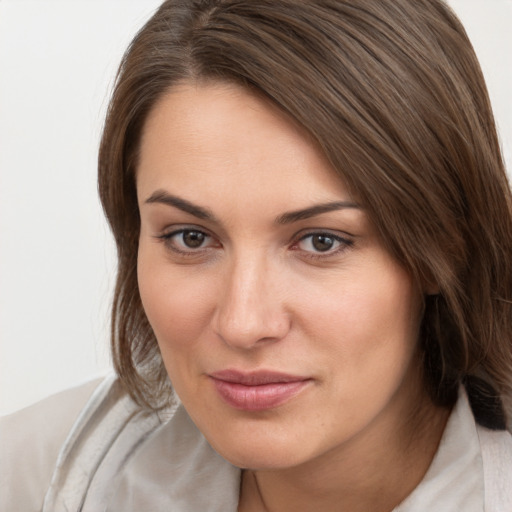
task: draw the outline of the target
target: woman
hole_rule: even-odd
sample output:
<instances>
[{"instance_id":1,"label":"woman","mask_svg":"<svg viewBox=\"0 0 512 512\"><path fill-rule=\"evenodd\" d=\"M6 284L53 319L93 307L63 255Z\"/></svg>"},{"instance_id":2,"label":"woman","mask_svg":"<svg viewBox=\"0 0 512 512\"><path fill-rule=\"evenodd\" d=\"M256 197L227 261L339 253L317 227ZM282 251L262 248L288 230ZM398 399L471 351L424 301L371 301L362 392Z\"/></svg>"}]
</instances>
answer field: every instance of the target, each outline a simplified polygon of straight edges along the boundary
<instances>
[{"instance_id":1,"label":"woman","mask_svg":"<svg viewBox=\"0 0 512 512\"><path fill-rule=\"evenodd\" d=\"M102 202L117 243L119 266L113 307L112 346L117 378L103 381L86 404L58 453L34 443L41 469L34 470L26 504L46 510L240 510L349 510L354 511L511 510L512 447L506 410L511 394L512 345L510 335L512 224L510 194L486 90L474 53L459 22L443 3L434 0L310 1L166 1L133 41L122 62L106 122L99 158L99 185ZM58 409L79 400L74 391L51 406ZM4 431L11 437L18 420L11 419ZM8 492L16 496L16 479L13 475Z\"/></svg>"}]
</instances>

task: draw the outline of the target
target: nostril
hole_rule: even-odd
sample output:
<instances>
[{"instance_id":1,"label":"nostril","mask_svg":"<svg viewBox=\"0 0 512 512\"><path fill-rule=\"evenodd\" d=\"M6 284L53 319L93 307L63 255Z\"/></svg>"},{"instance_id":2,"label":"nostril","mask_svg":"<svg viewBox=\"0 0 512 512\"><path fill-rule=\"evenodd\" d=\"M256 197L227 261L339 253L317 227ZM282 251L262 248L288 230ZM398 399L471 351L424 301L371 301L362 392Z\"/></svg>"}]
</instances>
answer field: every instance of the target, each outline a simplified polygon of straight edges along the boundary
<instances>
[{"instance_id":1,"label":"nostril","mask_svg":"<svg viewBox=\"0 0 512 512\"><path fill-rule=\"evenodd\" d=\"M243 311L237 310L223 311L219 312L214 323L214 329L217 335L227 344L234 347L243 348L251 348L264 343L274 342L284 338L289 330L289 319L285 313L276 309L269 311L262 307Z\"/></svg>"}]
</instances>

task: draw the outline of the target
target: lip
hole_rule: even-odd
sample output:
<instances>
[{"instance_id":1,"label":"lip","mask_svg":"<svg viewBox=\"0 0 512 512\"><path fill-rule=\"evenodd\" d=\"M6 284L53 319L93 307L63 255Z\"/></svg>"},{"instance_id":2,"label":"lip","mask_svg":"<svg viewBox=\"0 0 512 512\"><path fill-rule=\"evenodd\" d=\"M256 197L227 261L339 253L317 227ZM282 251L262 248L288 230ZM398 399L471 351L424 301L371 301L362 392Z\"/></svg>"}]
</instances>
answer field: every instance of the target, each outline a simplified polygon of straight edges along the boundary
<instances>
[{"instance_id":1,"label":"lip","mask_svg":"<svg viewBox=\"0 0 512 512\"><path fill-rule=\"evenodd\" d=\"M289 401L309 385L312 379L307 377L291 375L279 372L269 371L246 372L230 369L209 374L218 394L227 404L239 410L252 411L261 411L277 407Z\"/></svg>"}]
</instances>

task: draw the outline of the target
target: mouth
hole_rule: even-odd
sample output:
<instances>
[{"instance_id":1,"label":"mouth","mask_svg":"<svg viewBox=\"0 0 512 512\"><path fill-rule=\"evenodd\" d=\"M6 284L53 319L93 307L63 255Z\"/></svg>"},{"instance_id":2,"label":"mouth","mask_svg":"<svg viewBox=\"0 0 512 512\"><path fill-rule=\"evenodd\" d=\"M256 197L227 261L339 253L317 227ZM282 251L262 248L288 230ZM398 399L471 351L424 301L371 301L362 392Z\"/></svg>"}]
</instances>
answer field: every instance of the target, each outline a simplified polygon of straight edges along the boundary
<instances>
[{"instance_id":1,"label":"mouth","mask_svg":"<svg viewBox=\"0 0 512 512\"><path fill-rule=\"evenodd\" d=\"M248 373L235 370L223 370L209 375L219 395L227 404L236 409L248 411L261 411L271 409L284 404L296 396L313 382L311 378L270 371L261 371Z\"/></svg>"}]
</instances>

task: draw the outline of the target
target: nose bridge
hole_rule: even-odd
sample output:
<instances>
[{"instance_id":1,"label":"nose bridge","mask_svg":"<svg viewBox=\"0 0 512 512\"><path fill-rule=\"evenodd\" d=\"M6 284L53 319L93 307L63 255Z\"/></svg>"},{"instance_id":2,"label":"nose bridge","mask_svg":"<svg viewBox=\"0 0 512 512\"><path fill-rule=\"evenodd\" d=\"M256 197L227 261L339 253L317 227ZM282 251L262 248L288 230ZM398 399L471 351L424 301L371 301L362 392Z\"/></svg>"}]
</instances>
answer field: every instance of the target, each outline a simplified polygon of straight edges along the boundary
<instances>
[{"instance_id":1,"label":"nose bridge","mask_svg":"<svg viewBox=\"0 0 512 512\"><path fill-rule=\"evenodd\" d=\"M255 250L234 256L227 270L217 306L215 328L217 332L227 344L244 348L250 348L255 344L264 340L278 340L286 334L288 327L288 320L284 305L277 290L278 270L268 259L262 251Z\"/></svg>"}]
</instances>

